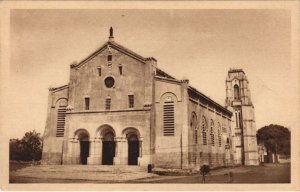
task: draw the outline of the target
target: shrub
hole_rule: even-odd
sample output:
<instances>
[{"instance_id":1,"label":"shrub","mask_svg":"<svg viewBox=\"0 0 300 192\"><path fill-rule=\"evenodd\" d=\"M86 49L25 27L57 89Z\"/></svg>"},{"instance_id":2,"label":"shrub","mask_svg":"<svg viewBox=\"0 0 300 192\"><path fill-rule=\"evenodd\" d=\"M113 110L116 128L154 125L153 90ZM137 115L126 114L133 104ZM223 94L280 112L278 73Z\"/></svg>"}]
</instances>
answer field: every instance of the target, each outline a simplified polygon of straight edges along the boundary
<instances>
[{"instance_id":1,"label":"shrub","mask_svg":"<svg viewBox=\"0 0 300 192\"><path fill-rule=\"evenodd\" d=\"M9 156L10 160L25 161L38 161L41 159L42 151L42 138L40 137L40 133L38 133L34 130L32 131L26 132L22 139L21 140L17 139L10 139L9 148Z\"/></svg>"}]
</instances>

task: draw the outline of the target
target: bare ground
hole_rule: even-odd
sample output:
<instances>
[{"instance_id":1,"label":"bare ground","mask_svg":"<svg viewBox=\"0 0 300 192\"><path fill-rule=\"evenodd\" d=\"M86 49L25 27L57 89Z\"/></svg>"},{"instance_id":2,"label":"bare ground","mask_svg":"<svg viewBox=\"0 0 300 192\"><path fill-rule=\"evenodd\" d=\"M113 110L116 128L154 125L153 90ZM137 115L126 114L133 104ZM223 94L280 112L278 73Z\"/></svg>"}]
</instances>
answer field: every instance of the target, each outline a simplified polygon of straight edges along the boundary
<instances>
[{"instance_id":1,"label":"bare ground","mask_svg":"<svg viewBox=\"0 0 300 192\"><path fill-rule=\"evenodd\" d=\"M14 165L14 164L10 166L10 183L202 183L202 178L200 175L182 176L160 176L152 174L148 174L144 171L138 170L137 172L135 168L128 168L124 171L114 168L105 168L105 170L114 169L111 171L98 171L96 176L95 171L87 171L76 175L76 171L84 170L84 167L79 168L63 169L57 170L53 172L53 168L48 170L41 170L42 176L37 173L31 175L24 167L29 165ZM212 171L206 178L206 183L290 183L290 164L265 164L265 166L245 166L230 168L224 168ZM35 170L39 168L36 166L29 166L28 170ZM231 181L228 175L229 171L233 173L233 177ZM58 177L54 174L60 175Z\"/></svg>"}]
</instances>

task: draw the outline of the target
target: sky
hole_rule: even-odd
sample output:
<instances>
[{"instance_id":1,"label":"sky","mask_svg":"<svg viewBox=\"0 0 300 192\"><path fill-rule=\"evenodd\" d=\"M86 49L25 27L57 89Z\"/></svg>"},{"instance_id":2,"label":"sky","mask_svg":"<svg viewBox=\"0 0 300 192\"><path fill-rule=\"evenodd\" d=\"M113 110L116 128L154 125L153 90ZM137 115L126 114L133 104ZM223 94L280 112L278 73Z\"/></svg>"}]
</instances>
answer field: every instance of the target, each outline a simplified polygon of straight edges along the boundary
<instances>
[{"instance_id":1,"label":"sky","mask_svg":"<svg viewBox=\"0 0 300 192\"><path fill-rule=\"evenodd\" d=\"M104 44L108 39L110 25L114 28L115 41L145 57L155 57L158 61L158 67L179 79L188 78L191 85L220 104L224 106L225 102L225 79L229 68L243 68L248 78L252 99L255 108L256 124L257 129L270 124L277 124L285 126L292 130L298 120L298 109L294 101L298 101L298 82L293 82L291 78L295 73L291 68L291 35L290 11L281 9L257 10L252 9L228 10L199 9L195 10L104 10L48 10L20 9L11 11L10 24L10 73L9 77L10 87L9 115L11 118L7 119L10 128L7 133L10 138L21 138L26 131L35 130L43 134L46 121L48 93L48 88L68 84L70 64L74 62L79 62Z\"/></svg>"}]
</instances>

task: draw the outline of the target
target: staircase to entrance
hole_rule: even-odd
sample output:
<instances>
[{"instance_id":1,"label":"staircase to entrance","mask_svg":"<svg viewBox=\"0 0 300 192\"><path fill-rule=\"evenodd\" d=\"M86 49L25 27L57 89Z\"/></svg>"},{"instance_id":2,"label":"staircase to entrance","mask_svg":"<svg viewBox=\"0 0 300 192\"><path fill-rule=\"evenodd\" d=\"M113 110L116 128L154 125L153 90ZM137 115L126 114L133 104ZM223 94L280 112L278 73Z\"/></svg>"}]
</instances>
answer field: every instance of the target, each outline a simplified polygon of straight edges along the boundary
<instances>
[{"instance_id":1,"label":"staircase to entrance","mask_svg":"<svg viewBox=\"0 0 300 192\"><path fill-rule=\"evenodd\" d=\"M91 180L97 182L97 181L112 182L123 182L138 179L155 177L156 175L152 173L147 173L147 167L140 166L120 165L34 165L36 166L31 166L11 172L12 175L18 177L40 178L45 179L47 178L52 179L61 179L74 180L75 183L77 179L78 180L85 180L89 181Z\"/></svg>"}]
</instances>

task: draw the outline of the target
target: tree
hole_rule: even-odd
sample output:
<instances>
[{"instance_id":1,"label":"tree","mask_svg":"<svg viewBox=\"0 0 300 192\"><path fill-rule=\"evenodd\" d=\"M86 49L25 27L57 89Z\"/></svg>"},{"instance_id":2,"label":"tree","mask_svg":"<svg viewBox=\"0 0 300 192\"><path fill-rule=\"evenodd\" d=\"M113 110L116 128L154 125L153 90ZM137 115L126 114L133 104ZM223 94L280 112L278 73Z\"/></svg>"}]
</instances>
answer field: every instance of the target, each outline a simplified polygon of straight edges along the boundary
<instances>
[{"instance_id":1,"label":"tree","mask_svg":"<svg viewBox=\"0 0 300 192\"><path fill-rule=\"evenodd\" d=\"M42 151L42 138L40 137L40 133L38 133L34 130L32 131L26 132L22 139L21 140L17 139L11 139L10 142L10 150L9 148L10 154L10 160L26 161L30 161L34 160L37 161L41 159Z\"/></svg>"},{"instance_id":2,"label":"tree","mask_svg":"<svg viewBox=\"0 0 300 192\"><path fill-rule=\"evenodd\" d=\"M290 143L291 135L290 131L285 126L271 124L263 127L257 131L257 139L259 143L264 143L264 145L267 149L267 153L271 152L275 154L279 154L290 155Z\"/></svg>"},{"instance_id":3,"label":"tree","mask_svg":"<svg viewBox=\"0 0 300 192\"><path fill-rule=\"evenodd\" d=\"M207 165L202 165L200 168L200 173L202 176L202 183L205 183L205 177L210 171L210 167Z\"/></svg>"}]
</instances>

